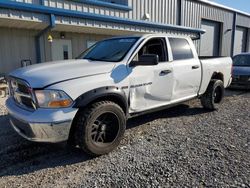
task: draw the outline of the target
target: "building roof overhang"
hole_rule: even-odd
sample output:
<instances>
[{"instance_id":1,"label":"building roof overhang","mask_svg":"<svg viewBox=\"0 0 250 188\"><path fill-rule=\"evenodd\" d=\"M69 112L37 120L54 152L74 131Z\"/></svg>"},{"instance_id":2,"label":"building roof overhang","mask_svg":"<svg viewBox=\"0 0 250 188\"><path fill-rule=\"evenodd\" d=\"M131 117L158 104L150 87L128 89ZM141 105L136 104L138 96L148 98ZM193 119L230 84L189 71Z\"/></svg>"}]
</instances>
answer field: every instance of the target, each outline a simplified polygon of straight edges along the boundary
<instances>
[{"instance_id":1,"label":"building roof overhang","mask_svg":"<svg viewBox=\"0 0 250 188\"><path fill-rule=\"evenodd\" d=\"M121 24L136 26L155 28L160 29L190 33L201 34L205 33L205 30L194 28L176 25L165 24L139 20L135 20L117 17L113 16L109 16L92 13L83 12L77 11L58 8L50 7L42 5L23 3L11 1L6 1L0 0L0 7L7 9L11 9L24 11L33 12L51 15L68 17L81 18L91 20Z\"/></svg>"},{"instance_id":2,"label":"building roof overhang","mask_svg":"<svg viewBox=\"0 0 250 188\"><path fill-rule=\"evenodd\" d=\"M241 14L245 16L246 16L250 17L250 14L246 12L238 10L239 9L236 9L226 6L220 4L212 1L206 0L198 0L198 1L212 6L226 10Z\"/></svg>"}]
</instances>

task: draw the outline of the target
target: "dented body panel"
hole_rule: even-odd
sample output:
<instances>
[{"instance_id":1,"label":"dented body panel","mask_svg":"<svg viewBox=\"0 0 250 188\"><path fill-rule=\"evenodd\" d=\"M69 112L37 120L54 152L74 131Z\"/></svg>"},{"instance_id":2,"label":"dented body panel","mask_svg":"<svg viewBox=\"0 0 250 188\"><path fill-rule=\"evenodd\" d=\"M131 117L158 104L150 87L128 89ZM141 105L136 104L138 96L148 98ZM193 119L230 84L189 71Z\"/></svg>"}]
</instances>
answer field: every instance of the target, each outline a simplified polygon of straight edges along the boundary
<instances>
[{"instance_id":1,"label":"dented body panel","mask_svg":"<svg viewBox=\"0 0 250 188\"><path fill-rule=\"evenodd\" d=\"M202 69L202 79L200 88L199 93L199 95L201 95L205 92L210 81L214 73L220 73L222 76L223 74L223 79L224 87L227 88L231 84L232 78L231 72L232 70L232 66L228 66L228 65L232 65L232 61L231 58L225 57L221 57L219 58L215 58L203 59L199 60L201 61Z\"/></svg>"}]
</instances>

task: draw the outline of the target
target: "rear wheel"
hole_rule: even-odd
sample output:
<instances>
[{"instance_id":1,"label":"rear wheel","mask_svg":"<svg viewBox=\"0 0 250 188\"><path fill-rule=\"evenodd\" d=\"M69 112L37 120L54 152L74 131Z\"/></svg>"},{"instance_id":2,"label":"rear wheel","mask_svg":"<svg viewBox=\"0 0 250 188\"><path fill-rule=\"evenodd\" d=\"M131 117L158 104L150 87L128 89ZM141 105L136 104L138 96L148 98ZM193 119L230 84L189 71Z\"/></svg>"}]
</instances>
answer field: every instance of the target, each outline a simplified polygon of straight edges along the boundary
<instances>
[{"instance_id":1,"label":"rear wheel","mask_svg":"<svg viewBox=\"0 0 250 188\"><path fill-rule=\"evenodd\" d=\"M76 118L75 140L77 145L82 149L89 154L93 156L97 156L109 153L116 148L119 144L122 138L126 128L126 118L124 113L120 106L110 101L101 101L103 102L98 102L91 105L84 110L79 112Z\"/></svg>"},{"instance_id":2,"label":"rear wheel","mask_svg":"<svg viewBox=\"0 0 250 188\"><path fill-rule=\"evenodd\" d=\"M225 91L223 82L220 80L211 80L207 89L205 93L202 95L201 99L201 103L202 105L205 109L214 110L218 109L219 105L222 103Z\"/></svg>"}]
</instances>

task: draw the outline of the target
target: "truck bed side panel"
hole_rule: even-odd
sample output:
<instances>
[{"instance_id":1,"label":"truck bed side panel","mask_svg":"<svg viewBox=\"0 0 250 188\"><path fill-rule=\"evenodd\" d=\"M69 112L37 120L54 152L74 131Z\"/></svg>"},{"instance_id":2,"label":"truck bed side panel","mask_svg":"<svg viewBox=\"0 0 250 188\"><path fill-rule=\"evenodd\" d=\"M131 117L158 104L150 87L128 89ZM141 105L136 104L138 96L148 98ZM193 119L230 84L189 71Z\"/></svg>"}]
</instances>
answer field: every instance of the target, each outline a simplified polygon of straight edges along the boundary
<instances>
[{"instance_id":1,"label":"truck bed side panel","mask_svg":"<svg viewBox=\"0 0 250 188\"><path fill-rule=\"evenodd\" d=\"M217 58L201 59L202 73L203 74L202 79L201 86L199 91L199 95L204 94L214 73L219 73L223 74L224 80L224 86L225 88L229 86L231 82L231 77L232 59L229 57L220 57L222 58Z\"/></svg>"}]
</instances>

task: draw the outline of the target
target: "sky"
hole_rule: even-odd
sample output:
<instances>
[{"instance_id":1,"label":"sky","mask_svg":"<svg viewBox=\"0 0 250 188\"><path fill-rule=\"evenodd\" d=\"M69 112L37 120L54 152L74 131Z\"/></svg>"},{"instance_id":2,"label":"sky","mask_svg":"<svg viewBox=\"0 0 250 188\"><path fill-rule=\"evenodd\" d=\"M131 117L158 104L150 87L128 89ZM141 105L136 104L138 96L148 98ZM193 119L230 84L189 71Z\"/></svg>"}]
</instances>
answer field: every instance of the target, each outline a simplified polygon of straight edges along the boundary
<instances>
[{"instance_id":1,"label":"sky","mask_svg":"<svg viewBox=\"0 0 250 188\"><path fill-rule=\"evenodd\" d=\"M211 0L217 3L219 3L233 8L246 12L250 14L250 0Z\"/></svg>"}]
</instances>

